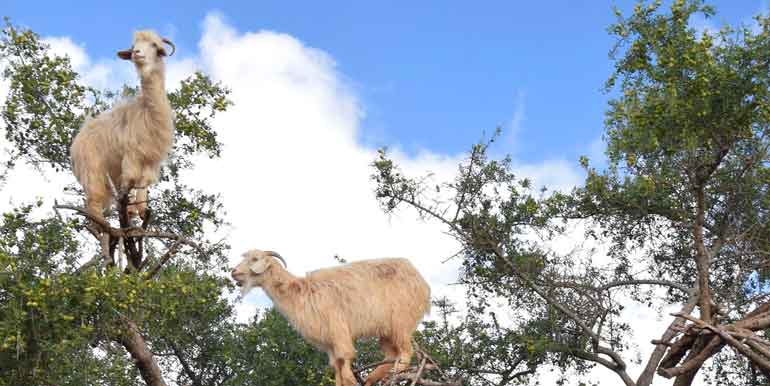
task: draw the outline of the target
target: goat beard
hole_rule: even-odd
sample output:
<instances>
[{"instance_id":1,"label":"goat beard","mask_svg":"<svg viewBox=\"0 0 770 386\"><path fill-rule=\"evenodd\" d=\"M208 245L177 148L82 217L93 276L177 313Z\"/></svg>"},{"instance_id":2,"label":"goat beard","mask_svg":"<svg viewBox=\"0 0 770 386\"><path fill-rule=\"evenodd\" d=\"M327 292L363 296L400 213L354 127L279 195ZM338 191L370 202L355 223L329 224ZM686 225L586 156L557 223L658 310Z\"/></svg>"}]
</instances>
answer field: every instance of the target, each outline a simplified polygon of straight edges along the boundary
<instances>
[{"instance_id":1,"label":"goat beard","mask_svg":"<svg viewBox=\"0 0 770 386\"><path fill-rule=\"evenodd\" d=\"M242 282L241 286L240 287L241 296L246 296L249 291L254 288L254 286L249 280Z\"/></svg>"}]
</instances>

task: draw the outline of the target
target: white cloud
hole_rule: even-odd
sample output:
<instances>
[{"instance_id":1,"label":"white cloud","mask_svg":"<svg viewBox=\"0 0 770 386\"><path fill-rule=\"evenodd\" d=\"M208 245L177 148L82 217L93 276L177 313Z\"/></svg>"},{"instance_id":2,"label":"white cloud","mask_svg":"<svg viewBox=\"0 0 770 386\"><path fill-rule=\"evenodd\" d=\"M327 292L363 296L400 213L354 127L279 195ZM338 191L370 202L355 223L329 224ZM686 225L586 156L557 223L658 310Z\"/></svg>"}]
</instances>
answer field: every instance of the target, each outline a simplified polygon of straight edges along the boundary
<instances>
[{"instance_id":1,"label":"white cloud","mask_svg":"<svg viewBox=\"0 0 770 386\"><path fill-rule=\"evenodd\" d=\"M214 14L206 18L200 46L205 70L213 77L232 87L235 105L216 122L225 146L222 160L204 161L190 176L198 184L221 192L234 228L230 239L235 254L252 247L279 250L287 258L291 271L298 274L333 263L334 253L351 260L385 256L409 256L429 280L435 294L462 301L464 293L462 287L446 285L456 281L458 265L455 261L440 263L456 251L457 245L444 234L441 225L421 223L407 212L388 218L382 214L373 196L368 164L374 159L375 152L356 142L363 112L353 91L341 79L331 58L319 50L307 47L293 37L269 31L239 33ZM516 164L518 174L532 178L537 183L567 190L582 180L575 166L559 159L538 164ZM423 152L412 159L396 150L393 154L408 174L434 173L437 181L448 180L454 175L460 156ZM651 347L647 342L661 332L666 320L656 322L655 313L629 306L628 320L641 321L642 328L634 329L644 355ZM616 375L607 369L598 368L591 374L603 384L617 384ZM248 302L269 304L260 290L247 297ZM241 304L238 309L243 315L250 315L255 307Z\"/></svg>"},{"instance_id":2,"label":"white cloud","mask_svg":"<svg viewBox=\"0 0 770 386\"><path fill-rule=\"evenodd\" d=\"M290 270L296 274L335 264L332 256L336 254L349 260L390 256L409 256L430 283L435 296L444 296L463 302L463 287L449 285L457 280L459 261L442 262L457 251L457 245L438 224L421 222L409 210L389 217L382 213L374 197L369 165L377 153L356 141L365 111L353 89L337 71L334 60L323 51L307 46L293 36L269 31L239 33L215 13L205 18L198 54L168 61L168 88L199 68L231 88L234 105L213 122L224 145L223 158L215 160L202 159L196 168L185 176L189 183L211 192L221 193L232 226L228 239L233 248L232 263L245 249L260 248L280 251L287 259ZM130 65L112 58L92 61L81 46L66 38L47 38L56 51L68 53L85 80L98 87L114 88L127 81L135 84L136 78ZM516 173L532 178L536 184L568 190L582 179L575 166L563 160L551 160L536 164L515 164ZM461 156L423 152L413 158L396 151L392 154L408 174L434 173L438 181L451 180ZM7 200L61 191L62 184L41 179L33 172L25 171L0 191L0 209L4 209ZM654 313L630 307L628 316L634 323L639 348L650 349L649 340L663 330L654 321ZM259 290L252 292L237 308L241 321L253 315L257 306L270 303ZM602 384L618 384L616 375L605 368L592 372ZM514 116L512 125L518 125L524 116L523 107Z\"/></svg>"},{"instance_id":3,"label":"white cloud","mask_svg":"<svg viewBox=\"0 0 770 386\"><path fill-rule=\"evenodd\" d=\"M350 260L388 256L411 256L420 270L430 281L436 295L442 294L446 284L456 279L456 265L437 263L455 252L455 246L436 226L420 223L410 214L399 214L389 218L381 212L374 197L369 165L375 158L375 151L355 143L363 111L350 87L342 81L331 58L322 51L307 47L291 36L268 31L240 34L224 23L220 16L211 15L206 18L200 46L200 56L207 74L232 88L233 107L216 120L224 147L223 159L203 162L187 177L206 189L221 192L233 226L230 237L235 259L244 250L251 248L276 249L287 258L290 270L296 274L334 264L332 256L336 254ZM402 159L405 168L422 171L426 169L447 175L455 170L456 160L426 154L414 159ZM261 303L267 302L260 290L246 298Z\"/></svg>"},{"instance_id":4,"label":"white cloud","mask_svg":"<svg viewBox=\"0 0 770 386\"><path fill-rule=\"evenodd\" d=\"M559 190L565 192L576 186L581 182L582 176L574 164L566 161L558 160L546 160L538 164L517 164L513 165L514 170L520 178L527 178L531 179L535 188L539 188L546 185L550 191Z\"/></svg>"},{"instance_id":5,"label":"white cloud","mask_svg":"<svg viewBox=\"0 0 770 386\"><path fill-rule=\"evenodd\" d=\"M50 51L53 55L67 57L69 58L73 69L82 76L82 82L98 89L104 89L108 88L115 89L119 87L131 78L132 74L130 70L123 69L117 58L109 60L101 60L95 63L90 58L86 52L84 45L75 43L68 37L44 37L42 41L50 46Z\"/></svg>"},{"instance_id":6,"label":"white cloud","mask_svg":"<svg viewBox=\"0 0 770 386\"><path fill-rule=\"evenodd\" d=\"M68 37L46 37L42 40L50 46L51 54L69 57L73 69L82 76L81 82L100 90L117 90L125 84L138 85L138 78L133 65L129 62L120 59L115 56L108 58L102 58L93 62L86 52L84 45L75 43ZM199 60L193 56L181 57L179 52L167 59L166 84L168 90L175 89L179 82L190 75L199 68L197 64ZM126 47L130 46L130 38L125 42L115 45L115 52Z\"/></svg>"}]
</instances>

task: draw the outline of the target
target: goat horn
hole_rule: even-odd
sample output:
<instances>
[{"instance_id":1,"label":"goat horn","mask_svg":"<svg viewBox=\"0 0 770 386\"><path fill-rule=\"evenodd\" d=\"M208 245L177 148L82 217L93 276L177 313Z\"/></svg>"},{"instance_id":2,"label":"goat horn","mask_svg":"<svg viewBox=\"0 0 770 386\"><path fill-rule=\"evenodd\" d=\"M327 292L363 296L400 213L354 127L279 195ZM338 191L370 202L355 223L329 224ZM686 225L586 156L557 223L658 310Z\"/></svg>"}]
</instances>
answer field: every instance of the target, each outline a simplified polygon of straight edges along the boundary
<instances>
[{"instance_id":1,"label":"goat horn","mask_svg":"<svg viewBox=\"0 0 770 386\"><path fill-rule=\"evenodd\" d=\"M278 259L283 263L284 267L287 267L287 265L285 261L281 256L281 255L276 252L272 251L265 251L266 254L270 256L276 257Z\"/></svg>"},{"instance_id":2,"label":"goat horn","mask_svg":"<svg viewBox=\"0 0 770 386\"><path fill-rule=\"evenodd\" d=\"M172 52L167 56L172 56L175 52L176 49L174 44L168 39L166 38L162 38L162 41L172 47Z\"/></svg>"}]
</instances>

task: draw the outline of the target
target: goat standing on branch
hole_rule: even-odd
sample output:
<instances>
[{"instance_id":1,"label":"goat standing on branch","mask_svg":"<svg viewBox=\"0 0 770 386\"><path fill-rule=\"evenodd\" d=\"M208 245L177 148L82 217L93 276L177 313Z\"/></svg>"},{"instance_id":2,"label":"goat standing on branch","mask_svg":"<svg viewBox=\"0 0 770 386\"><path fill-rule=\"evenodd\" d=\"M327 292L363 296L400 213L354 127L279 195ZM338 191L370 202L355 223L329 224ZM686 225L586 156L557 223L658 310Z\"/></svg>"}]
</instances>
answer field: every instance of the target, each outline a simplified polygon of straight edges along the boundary
<instances>
[{"instance_id":1,"label":"goat standing on branch","mask_svg":"<svg viewBox=\"0 0 770 386\"><path fill-rule=\"evenodd\" d=\"M251 250L243 254L243 259L230 273L245 295L252 287L262 287L276 307L308 342L328 354L330 366L334 368L337 386L353 386L357 383L350 365L356 353L352 342L358 337L377 337L387 360L395 360L395 371L409 365L412 353L411 338L419 323L430 308L430 289L427 283L407 259L381 259L358 261L338 267L318 270L310 273L304 278L294 276L275 260L283 260L276 252ZM386 376L394 365L390 363L384 363L376 368L367 378L365 385L370 386Z\"/></svg>"},{"instance_id":2,"label":"goat standing on branch","mask_svg":"<svg viewBox=\"0 0 770 386\"><path fill-rule=\"evenodd\" d=\"M131 189L136 189L135 201L129 208L130 215L144 218L147 202L147 187L158 179L161 163L168 155L173 139L173 114L165 89L165 67L163 59L167 54L164 43L171 46L173 55L174 45L168 39L162 38L152 31L140 31L135 33L131 49L117 52L120 58L134 63L141 80L141 91L135 98L118 104L112 109L87 120L73 141L71 148L72 171L85 191L87 209L94 216L102 218L104 211L110 208L112 201L112 182L119 190L119 197L128 194Z\"/></svg>"}]
</instances>

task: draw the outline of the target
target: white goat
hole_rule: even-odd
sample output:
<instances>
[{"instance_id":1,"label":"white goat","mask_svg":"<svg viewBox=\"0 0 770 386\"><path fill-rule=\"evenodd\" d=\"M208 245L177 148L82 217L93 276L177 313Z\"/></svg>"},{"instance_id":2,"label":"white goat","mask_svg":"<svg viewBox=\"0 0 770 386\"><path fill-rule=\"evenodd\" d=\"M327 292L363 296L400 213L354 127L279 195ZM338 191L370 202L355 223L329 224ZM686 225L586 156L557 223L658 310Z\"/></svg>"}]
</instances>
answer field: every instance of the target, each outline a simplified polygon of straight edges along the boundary
<instances>
[{"instance_id":1,"label":"white goat","mask_svg":"<svg viewBox=\"0 0 770 386\"><path fill-rule=\"evenodd\" d=\"M411 338L420 321L430 308L430 289L427 283L407 259L381 259L358 261L337 267L318 270L310 273L304 278L294 276L278 263L274 257L285 263L278 253L269 251L251 250L243 254L243 259L230 273L245 295L252 287L262 287L276 307L308 342L328 354L330 366L334 368L337 386L352 386L357 383L350 367L355 356L354 339L361 337L378 337L381 348L387 359L396 361L396 370L409 364L412 353ZM379 366L368 376L365 385L370 386L386 376L394 365L389 363Z\"/></svg>"},{"instance_id":2,"label":"white goat","mask_svg":"<svg viewBox=\"0 0 770 386\"><path fill-rule=\"evenodd\" d=\"M86 196L86 207L91 214L102 219L104 211L110 208L112 201L111 180L119 191L119 195L127 194L132 189L136 189L134 203L129 209L132 216L144 217L147 203L147 187L157 181L161 163L167 156L173 140L173 118L172 111L165 89L165 66L162 58L167 55L163 43L171 46L173 55L174 45L168 39L162 38L152 31L139 31L134 33L132 49L117 52L119 58L133 62L140 77L141 85L140 93L132 99L119 103L111 109L87 120L73 141L70 152L73 173L84 189Z\"/></svg>"}]
</instances>

